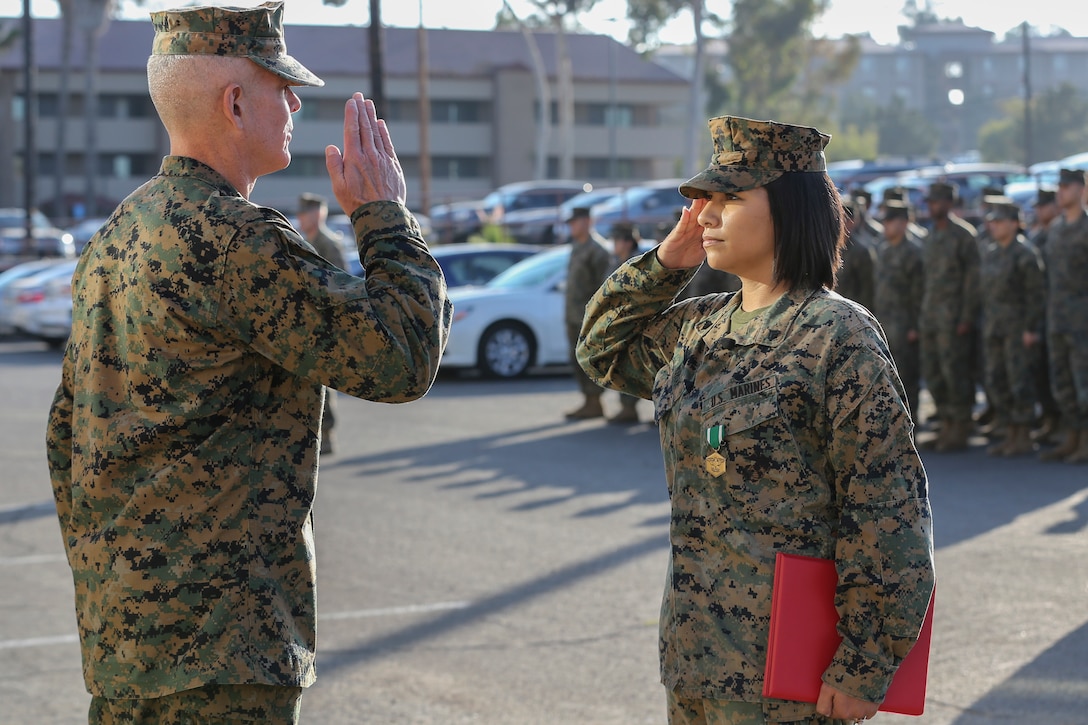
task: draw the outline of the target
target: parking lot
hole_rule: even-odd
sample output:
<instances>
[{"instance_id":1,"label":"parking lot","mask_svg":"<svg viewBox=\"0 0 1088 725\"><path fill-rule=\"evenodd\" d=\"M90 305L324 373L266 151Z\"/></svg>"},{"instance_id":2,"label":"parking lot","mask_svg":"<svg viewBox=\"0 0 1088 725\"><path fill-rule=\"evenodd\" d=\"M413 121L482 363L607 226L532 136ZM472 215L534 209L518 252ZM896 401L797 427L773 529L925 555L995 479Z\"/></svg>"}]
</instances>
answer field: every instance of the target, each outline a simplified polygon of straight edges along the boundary
<instances>
[{"instance_id":1,"label":"parking lot","mask_svg":"<svg viewBox=\"0 0 1088 725\"><path fill-rule=\"evenodd\" d=\"M657 615L666 563L668 509L655 427L650 422L624 428L595 421L568 424L561 414L580 399L572 381L560 371L507 382L443 376L426 399L395 407L341 397L337 454L323 460L315 516L319 570L319 680L303 699L302 722L329 725L367 723L538 725L664 723L664 693L657 681ZM929 725L1084 725L1088 699L1088 468L1044 465L1029 459L994 460L977 447L965 454L925 454L935 518L938 574L937 606L927 713L918 719L880 714L875 723ZM60 355L33 341L0 341L0 568L6 582L0 593L0 723L73 725L87 720L68 574L43 460L46 412L59 376ZM607 394L606 409L619 406L614 395Z\"/></svg>"}]
</instances>

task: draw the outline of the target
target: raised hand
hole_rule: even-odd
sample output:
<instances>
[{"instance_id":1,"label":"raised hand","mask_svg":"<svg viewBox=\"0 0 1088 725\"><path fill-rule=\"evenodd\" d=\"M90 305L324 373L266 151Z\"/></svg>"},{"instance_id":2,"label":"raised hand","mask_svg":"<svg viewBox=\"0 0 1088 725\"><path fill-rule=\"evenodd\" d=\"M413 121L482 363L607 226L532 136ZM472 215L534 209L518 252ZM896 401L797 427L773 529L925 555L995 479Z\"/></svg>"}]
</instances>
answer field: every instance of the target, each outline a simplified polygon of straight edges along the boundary
<instances>
[{"instance_id":1,"label":"raised hand","mask_svg":"<svg viewBox=\"0 0 1088 725\"><path fill-rule=\"evenodd\" d=\"M698 220L699 214L708 203L708 199L693 199L690 207L684 209L676 225L657 249L658 260L663 266L674 269L696 267L705 260L706 254L702 245L703 227Z\"/></svg>"},{"instance_id":2,"label":"raised hand","mask_svg":"<svg viewBox=\"0 0 1088 725\"><path fill-rule=\"evenodd\" d=\"M326 146L326 163L335 196L347 215L365 203L385 200L406 203L406 183L402 168L393 146L385 121L377 118L373 102L357 92L346 102L344 122L344 152L333 145Z\"/></svg>"}]
</instances>

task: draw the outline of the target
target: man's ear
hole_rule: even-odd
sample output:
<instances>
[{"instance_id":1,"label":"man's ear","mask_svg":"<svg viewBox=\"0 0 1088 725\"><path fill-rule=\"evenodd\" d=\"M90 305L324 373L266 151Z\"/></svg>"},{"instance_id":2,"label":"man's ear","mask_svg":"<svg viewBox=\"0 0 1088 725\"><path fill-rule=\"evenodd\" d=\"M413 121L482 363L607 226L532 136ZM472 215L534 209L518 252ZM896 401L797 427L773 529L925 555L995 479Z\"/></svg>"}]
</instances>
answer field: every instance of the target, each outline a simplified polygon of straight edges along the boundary
<instances>
[{"instance_id":1,"label":"man's ear","mask_svg":"<svg viewBox=\"0 0 1088 725\"><path fill-rule=\"evenodd\" d=\"M237 84L229 84L223 91L221 99L221 110L227 121L240 131L244 126L242 107L242 100L243 90L241 86Z\"/></svg>"}]
</instances>

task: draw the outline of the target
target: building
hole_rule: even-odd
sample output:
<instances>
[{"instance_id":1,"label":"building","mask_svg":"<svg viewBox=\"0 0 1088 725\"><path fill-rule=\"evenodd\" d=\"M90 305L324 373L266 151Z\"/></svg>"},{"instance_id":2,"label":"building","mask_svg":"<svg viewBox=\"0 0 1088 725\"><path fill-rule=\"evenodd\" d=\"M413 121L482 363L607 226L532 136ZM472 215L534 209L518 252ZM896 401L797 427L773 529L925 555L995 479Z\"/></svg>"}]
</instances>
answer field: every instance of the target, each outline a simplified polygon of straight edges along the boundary
<instances>
[{"instance_id":1,"label":"building","mask_svg":"<svg viewBox=\"0 0 1088 725\"><path fill-rule=\"evenodd\" d=\"M977 135L982 126L1004 114L1004 102L1025 97L1025 68L1033 95L1067 84L1088 96L1088 38L1055 35L1030 38L1026 48L1018 32L1000 40L990 31L965 25L961 20L948 20L937 23L900 27L900 43L881 45L868 36L859 37L860 57L852 75L841 84L828 90L843 115L860 106L886 108L898 97L905 109L922 112L940 133L938 153L948 158L977 149ZM662 46L655 60L687 78L693 66L690 46ZM720 39L707 42L709 67L716 70L723 82L730 82L726 43ZM845 125L851 121L847 116L839 119Z\"/></svg>"},{"instance_id":2,"label":"building","mask_svg":"<svg viewBox=\"0 0 1088 725\"><path fill-rule=\"evenodd\" d=\"M537 107L532 58L525 37L518 31L427 30L430 114L431 204L479 198L503 183L531 179L534 171ZM623 184L679 175L689 82L672 71L647 60L609 36L572 34L566 36L574 74L575 116L574 176L596 184ZM326 81L325 87L298 89L303 106L296 119L290 168L258 181L252 200L293 212L300 191L332 194L324 164L324 146L342 143L343 102L355 91L369 92L367 27L288 25L289 52ZM156 171L169 142L147 94L145 66L153 35L150 21L112 21L100 41L96 138L98 176L94 184L102 205L119 200ZM63 208L54 210L58 90L61 84L60 19L34 20L34 51L38 102L35 132L38 178L35 194L40 206L61 219L72 215L72 200L80 200L88 188L85 172L86 131L83 113L85 50L78 33L72 52ZM385 31L385 115L407 177L410 207L419 204L420 100L418 30L388 27ZM21 164L23 148L23 50L18 40L0 52L0 206L20 205L23 198ZM549 32L534 32L554 98L556 82L555 34ZM549 176L558 174L558 128L550 130Z\"/></svg>"}]
</instances>

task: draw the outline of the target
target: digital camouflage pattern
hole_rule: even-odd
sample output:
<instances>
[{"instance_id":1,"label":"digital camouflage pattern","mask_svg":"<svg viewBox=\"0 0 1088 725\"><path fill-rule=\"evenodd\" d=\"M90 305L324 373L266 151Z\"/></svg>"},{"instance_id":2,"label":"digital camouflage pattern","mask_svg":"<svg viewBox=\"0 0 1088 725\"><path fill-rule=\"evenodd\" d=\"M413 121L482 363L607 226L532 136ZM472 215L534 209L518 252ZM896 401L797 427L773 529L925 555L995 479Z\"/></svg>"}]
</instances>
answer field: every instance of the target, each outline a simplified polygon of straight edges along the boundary
<instances>
[{"instance_id":1,"label":"digital camouflage pattern","mask_svg":"<svg viewBox=\"0 0 1088 725\"><path fill-rule=\"evenodd\" d=\"M976 331L980 306L979 289L979 254L974 227L954 214L949 214L947 227L941 229L934 227L923 242L923 258L925 278L920 321L922 366L923 377L936 405L938 417L946 420L969 421L975 400L975 386L972 374L972 346L966 342L970 336L958 336L956 328L963 323Z\"/></svg>"},{"instance_id":2,"label":"digital camouflage pattern","mask_svg":"<svg viewBox=\"0 0 1088 725\"><path fill-rule=\"evenodd\" d=\"M857 302L871 311L874 304L874 274L875 252L856 226L855 231L848 236L841 252L841 266L837 273L835 291L847 298Z\"/></svg>"},{"instance_id":3,"label":"digital camouflage pattern","mask_svg":"<svg viewBox=\"0 0 1088 725\"><path fill-rule=\"evenodd\" d=\"M703 198L714 192L743 191L766 185L788 171L817 172L827 171L823 150L832 138L814 128L731 116L721 116L707 121L715 149L709 167L679 187L680 193L689 198Z\"/></svg>"},{"instance_id":4,"label":"digital camouflage pattern","mask_svg":"<svg viewBox=\"0 0 1088 725\"><path fill-rule=\"evenodd\" d=\"M110 698L153 698L211 683L308 686L315 678L315 558L311 510L316 489L323 385L369 400L397 403L420 398L433 382L449 330L451 310L441 269L428 252L417 223L404 206L393 201L365 204L351 214L366 279L353 277L318 255L277 211L247 202L219 173L192 158L166 157L157 175L123 201L83 251L73 282L73 327L47 429L48 461L62 533L73 577L86 685L92 694Z\"/></svg>"},{"instance_id":5,"label":"digital camouflage pattern","mask_svg":"<svg viewBox=\"0 0 1088 725\"><path fill-rule=\"evenodd\" d=\"M789 292L746 329L727 333L727 324L740 301L736 294L709 295L672 304L675 295L695 270L666 270L651 251L615 271L589 304L578 350L579 364L601 385L654 401L671 504L671 556L660 621L661 671L664 686L681 698L761 702L773 721L801 720L814 714L814 704L762 700L774 560L778 551L835 559L839 574L837 598L843 642L824 675L824 681L853 696L875 702L883 698L894 671L916 640L933 587L931 518L925 473L912 441L913 429L901 386L875 320L859 306L827 290ZM726 472L717 478L706 471L707 429L723 425Z\"/></svg>"},{"instance_id":6,"label":"digital camouflage pattern","mask_svg":"<svg viewBox=\"0 0 1088 725\"><path fill-rule=\"evenodd\" d=\"M612 266L612 256L604 245L608 243L597 233L590 228L589 239L581 243L572 240L565 289L564 315L572 363L574 359L574 351L584 317L586 304L603 282ZM584 395L593 396L599 395L601 391L575 363L573 376L580 390Z\"/></svg>"},{"instance_id":7,"label":"digital camouflage pattern","mask_svg":"<svg viewBox=\"0 0 1088 725\"><path fill-rule=\"evenodd\" d=\"M112 699L93 697L89 711L88 725L112 725L156 723L202 723L207 725L244 722L261 723L265 725L298 723L303 689L263 685L217 685L213 684L154 699Z\"/></svg>"},{"instance_id":8,"label":"digital camouflage pattern","mask_svg":"<svg viewBox=\"0 0 1088 725\"><path fill-rule=\"evenodd\" d=\"M270 71L298 85L323 86L323 81L288 54L282 23L284 6L283 0L277 0L249 9L208 6L188 9L168 10L151 13L155 35L153 40L152 55L215 55L247 58Z\"/></svg>"},{"instance_id":9,"label":"digital camouflage pattern","mask_svg":"<svg viewBox=\"0 0 1088 725\"><path fill-rule=\"evenodd\" d=\"M917 416L921 381L919 344L917 336L912 342L911 333L918 334L925 273L921 245L905 235L898 243L893 244L885 238L881 240L876 251L873 312L881 326L905 390L912 415Z\"/></svg>"},{"instance_id":10,"label":"digital camouflage pattern","mask_svg":"<svg viewBox=\"0 0 1088 725\"><path fill-rule=\"evenodd\" d=\"M1037 347L1026 348L1023 343L1024 332L1043 335L1045 311L1045 286L1043 262L1036 249L1021 235L1017 235L1006 248L995 242L988 243L980 264L980 285L983 300L982 311L983 318L982 335L985 366L986 394L999 419L1018 425L1031 425L1035 418L1035 384L1033 369ZM1014 205L1012 211L995 208L991 213L1005 219L1017 219L1020 211Z\"/></svg>"},{"instance_id":11,"label":"digital camouflage pattern","mask_svg":"<svg viewBox=\"0 0 1088 725\"><path fill-rule=\"evenodd\" d=\"M1045 258L1048 286L1046 322L1047 329L1052 393L1061 410L1063 421L1076 430L1088 431L1088 313L1088 286L1085 282L1088 277L1088 215L1083 210L1075 222L1069 223L1062 214L1048 226Z\"/></svg>"}]
</instances>

